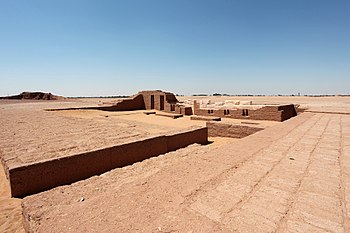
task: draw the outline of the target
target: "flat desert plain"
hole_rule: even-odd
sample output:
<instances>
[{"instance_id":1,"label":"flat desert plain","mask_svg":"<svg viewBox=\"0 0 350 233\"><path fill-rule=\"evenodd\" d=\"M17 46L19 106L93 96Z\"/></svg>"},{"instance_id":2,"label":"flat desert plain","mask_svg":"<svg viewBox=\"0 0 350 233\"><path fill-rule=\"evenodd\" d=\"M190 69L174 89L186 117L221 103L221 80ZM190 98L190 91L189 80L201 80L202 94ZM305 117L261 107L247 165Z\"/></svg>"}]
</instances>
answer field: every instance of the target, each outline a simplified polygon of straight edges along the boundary
<instances>
[{"instance_id":1,"label":"flat desert plain","mask_svg":"<svg viewBox=\"0 0 350 233\"><path fill-rule=\"evenodd\" d=\"M213 143L203 146L196 144L96 176L20 199L10 198L9 186L4 173L0 173L0 232L23 232L24 228L33 232L350 232L350 97L199 97L219 101L227 99L250 100L257 104L278 104L295 103L309 110L282 123L263 121L254 121L265 129L242 139L212 138ZM2 158L9 164L16 165L98 148L111 145L117 142L145 137L192 125L206 125L200 121L192 121L187 117L176 119L144 115L142 111L124 112L106 112L85 110L63 111L43 111L47 109L80 106L96 106L100 100L85 101L0 101L0 150ZM195 97L179 97L180 101ZM239 119L231 122L240 124Z\"/></svg>"}]
</instances>

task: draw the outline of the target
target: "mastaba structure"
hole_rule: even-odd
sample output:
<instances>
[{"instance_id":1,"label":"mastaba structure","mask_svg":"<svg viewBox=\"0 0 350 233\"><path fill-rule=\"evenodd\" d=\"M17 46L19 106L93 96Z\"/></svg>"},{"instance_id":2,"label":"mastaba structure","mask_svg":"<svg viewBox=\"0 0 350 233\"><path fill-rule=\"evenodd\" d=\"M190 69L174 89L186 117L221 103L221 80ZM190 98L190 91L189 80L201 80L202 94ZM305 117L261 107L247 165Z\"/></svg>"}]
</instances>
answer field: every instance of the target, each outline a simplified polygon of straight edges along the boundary
<instances>
[{"instance_id":1,"label":"mastaba structure","mask_svg":"<svg viewBox=\"0 0 350 233\"><path fill-rule=\"evenodd\" d=\"M152 109L166 112L187 115L192 115L192 107L179 102L174 94L169 92L164 92L160 90L153 90L151 91L142 91L130 97L131 98L124 99L110 106L104 106L98 107L98 109L108 111L120 111L141 110L152 110Z\"/></svg>"}]
</instances>

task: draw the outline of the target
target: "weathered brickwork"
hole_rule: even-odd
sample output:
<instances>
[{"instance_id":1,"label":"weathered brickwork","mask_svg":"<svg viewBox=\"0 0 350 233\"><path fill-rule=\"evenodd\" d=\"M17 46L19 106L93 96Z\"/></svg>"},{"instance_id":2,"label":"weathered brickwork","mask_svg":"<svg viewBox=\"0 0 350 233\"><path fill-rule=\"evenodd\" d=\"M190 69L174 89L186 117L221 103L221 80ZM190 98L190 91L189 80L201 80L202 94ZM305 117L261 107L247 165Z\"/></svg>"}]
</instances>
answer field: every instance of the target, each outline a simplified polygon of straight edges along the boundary
<instances>
[{"instance_id":1,"label":"weathered brickwork","mask_svg":"<svg viewBox=\"0 0 350 233\"><path fill-rule=\"evenodd\" d=\"M207 116L222 117L238 119L264 120L277 121L283 121L297 115L294 105L287 105L265 106L255 110L241 107L238 109L213 109L205 108L207 109L200 108L200 104L196 101L194 101L194 114L201 116Z\"/></svg>"}]
</instances>

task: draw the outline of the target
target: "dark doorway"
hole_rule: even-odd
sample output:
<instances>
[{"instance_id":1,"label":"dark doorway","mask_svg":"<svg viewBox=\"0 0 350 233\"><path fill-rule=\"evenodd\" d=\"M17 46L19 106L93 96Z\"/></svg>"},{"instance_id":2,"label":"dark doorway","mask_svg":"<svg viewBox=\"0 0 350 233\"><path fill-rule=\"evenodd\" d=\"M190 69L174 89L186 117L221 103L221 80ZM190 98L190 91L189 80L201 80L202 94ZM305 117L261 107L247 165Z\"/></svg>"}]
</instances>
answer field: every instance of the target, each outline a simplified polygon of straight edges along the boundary
<instances>
[{"instance_id":1,"label":"dark doorway","mask_svg":"<svg viewBox=\"0 0 350 233\"><path fill-rule=\"evenodd\" d=\"M154 109L154 95L151 95L151 109Z\"/></svg>"},{"instance_id":2,"label":"dark doorway","mask_svg":"<svg viewBox=\"0 0 350 233\"><path fill-rule=\"evenodd\" d=\"M171 111L175 111L175 104L171 104Z\"/></svg>"},{"instance_id":3,"label":"dark doorway","mask_svg":"<svg viewBox=\"0 0 350 233\"><path fill-rule=\"evenodd\" d=\"M243 109L242 112L242 116L248 116L248 109Z\"/></svg>"},{"instance_id":4,"label":"dark doorway","mask_svg":"<svg viewBox=\"0 0 350 233\"><path fill-rule=\"evenodd\" d=\"M162 94L160 97L160 110L164 110L164 97Z\"/></svg>"}]
</instances>

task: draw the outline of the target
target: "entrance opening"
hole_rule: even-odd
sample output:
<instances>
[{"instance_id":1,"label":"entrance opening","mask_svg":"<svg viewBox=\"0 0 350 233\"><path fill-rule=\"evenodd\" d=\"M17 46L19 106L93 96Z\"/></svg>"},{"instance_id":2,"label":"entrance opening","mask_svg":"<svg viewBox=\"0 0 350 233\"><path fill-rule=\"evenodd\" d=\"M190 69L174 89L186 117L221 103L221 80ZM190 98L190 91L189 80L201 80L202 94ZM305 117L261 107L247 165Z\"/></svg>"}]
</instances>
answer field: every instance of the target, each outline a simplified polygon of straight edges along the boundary
<instances>
[{"instance_id":1,"label":"entrance opening","mask_svg":"<svg viewBox=\"0 0 350 233\"><path fill-rule=\"evenodd\" d=\"M242 116L248 116L248 109L243 109L242 112Z\"/></svg>"},{"instance_id":2,"label":"entrance opening","mask_svg":"<svg viewBox=\"0 0 350 233\"><path fill-rule=\"evenodd\" d=\"M151 95L151 109L154 109L154 95Z\"/></svg>"},{"instance_id":3,"label":"entrance opening","mask_svg":"<svg viewBox=\"0 0 350 233\"><path fill-rule=\"evenodd\" d=\"M171 104L171 111L175 111L175 104Z\"/></svg>"},{"instance_id":4,"label":"entrance opening","mask_svg":"<svg viewBox=\"0 0 350 233\"><path fill-rule=\"evenodd\" d=\"M160 97L160 110L164 110L164 97L162 94Z\"/></svg>"}]
</instances>

